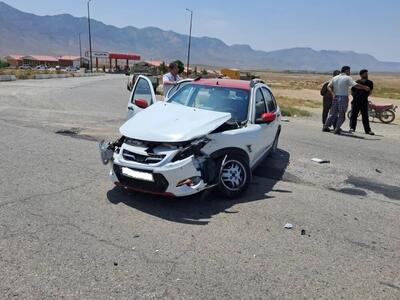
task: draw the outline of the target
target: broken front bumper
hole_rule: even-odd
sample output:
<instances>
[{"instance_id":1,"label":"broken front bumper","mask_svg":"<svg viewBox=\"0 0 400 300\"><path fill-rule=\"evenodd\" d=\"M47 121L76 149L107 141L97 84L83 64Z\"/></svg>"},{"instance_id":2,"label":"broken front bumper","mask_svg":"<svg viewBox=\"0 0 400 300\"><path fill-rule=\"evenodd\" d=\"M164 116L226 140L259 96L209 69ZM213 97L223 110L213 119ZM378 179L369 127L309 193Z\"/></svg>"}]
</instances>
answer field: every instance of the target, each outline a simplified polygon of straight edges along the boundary
<instances>
[{"instance_id":1,"label":"broken front bumper","mask_svg":"<svg viewBox=\"0 0 400 300\"><path fill-rule=\"evenodd\" d=\"M110 171L110 178L115 184L123 187L141 192L163 195L181 197L195 194L207 188L207 185L201 177L201 172L196 169L193 156L177 162L170 163L157 167L153 167L146 165L142 165L131 163L121 160L116 156L112 165L112 169ZM122 172L122 168L127 168L134 171L142 173L148 173L152 174L153 181L151 181L135 178L128 176ZM186 180L191 178L199 178L199 181L194 184L181 184Z\"/></svg>"}]
</instances>

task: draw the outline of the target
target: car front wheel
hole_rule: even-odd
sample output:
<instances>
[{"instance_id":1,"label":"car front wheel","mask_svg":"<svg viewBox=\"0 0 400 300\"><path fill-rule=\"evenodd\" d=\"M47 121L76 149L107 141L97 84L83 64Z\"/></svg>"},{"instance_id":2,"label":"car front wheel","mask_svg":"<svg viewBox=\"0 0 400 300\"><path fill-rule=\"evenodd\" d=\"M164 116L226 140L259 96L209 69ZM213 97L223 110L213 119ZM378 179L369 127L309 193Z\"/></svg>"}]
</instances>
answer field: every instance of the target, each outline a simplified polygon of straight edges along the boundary
<instances>
[{"instance_id":1,"label":"car front wheel","mask_svg":"<svg viewBox=\"0 0 400 300\"><path fill-rule=\"evenodd\" d=\"M251 173L249 165L247 161L242 156L238 155L230 155L228 154L225 160L222 161L221 171L219 177L218 191L222 196L230 199L235 198L239 196L248 189L251 179Z\"/></svg>"}]
</instances>

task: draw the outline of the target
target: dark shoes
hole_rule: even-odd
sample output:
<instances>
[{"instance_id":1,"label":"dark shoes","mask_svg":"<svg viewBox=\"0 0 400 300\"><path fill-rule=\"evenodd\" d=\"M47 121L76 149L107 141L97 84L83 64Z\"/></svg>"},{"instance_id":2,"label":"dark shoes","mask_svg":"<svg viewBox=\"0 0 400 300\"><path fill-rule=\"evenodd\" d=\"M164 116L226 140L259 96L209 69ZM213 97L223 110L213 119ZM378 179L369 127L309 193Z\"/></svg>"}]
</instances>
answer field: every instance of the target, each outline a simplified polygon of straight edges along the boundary
<instances>
[{"instance_id":1,"label":"dark shoes","mask_svg":"<svg viewBox=\"0 0 400 300\"><path fill-rule=\"evenodd\" d=\"M334 134L341 135L342 131L340 128L339 129L335 129Z\"/></svg>"},{"instance_id":2,"label":"dark shoes","mask_svg":"<svg viewBox=\"0 0 400 300\"><path fill-rule=\"evenodd\" d=\"M331 132L331 130L327 127L323 127L322 131L325 132Z\"/></svg>"},{"instance_id":3,"label":"dark shoes","mask_svg":"<svg viewBox=\"0 0 400 300\"><path fill-rule=\"evenodd\" d=\"M371 135L375 135L375 133L371 131L367 132L366 133L366 134Z\"/></svg>"}]
</instances>

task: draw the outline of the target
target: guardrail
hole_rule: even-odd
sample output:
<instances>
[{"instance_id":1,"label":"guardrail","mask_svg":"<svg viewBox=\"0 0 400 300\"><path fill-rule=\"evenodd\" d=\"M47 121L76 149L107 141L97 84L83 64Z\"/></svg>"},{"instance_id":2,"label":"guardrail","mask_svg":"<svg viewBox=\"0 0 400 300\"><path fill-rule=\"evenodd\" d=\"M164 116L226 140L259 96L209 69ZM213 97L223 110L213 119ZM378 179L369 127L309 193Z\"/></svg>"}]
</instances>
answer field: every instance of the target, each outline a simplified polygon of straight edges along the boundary
<instances>
[{"instance_id":1,"label":"guardrail","mask_svg":"<svg viewBox=\"0 0 400 300\"><path fill-rule=\"evenodd\" d=\"M0 75L0 82L10 81L14 81L17 80L16 76L14 75Z\"/></svg>"}]
</instances>

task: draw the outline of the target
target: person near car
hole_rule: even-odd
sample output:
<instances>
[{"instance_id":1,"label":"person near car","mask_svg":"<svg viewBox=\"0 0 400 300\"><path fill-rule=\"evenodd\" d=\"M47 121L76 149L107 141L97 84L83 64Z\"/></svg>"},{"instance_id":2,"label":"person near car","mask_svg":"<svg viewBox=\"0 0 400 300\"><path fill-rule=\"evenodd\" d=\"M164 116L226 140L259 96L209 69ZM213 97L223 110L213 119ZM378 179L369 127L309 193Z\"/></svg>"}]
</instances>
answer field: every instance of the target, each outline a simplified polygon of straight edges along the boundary
<instances>
[{"instance_id":1,"label":"person near car","mask_svg":"<svg viewBox=\"0 0 400 300\"><path fill-rule=\"evenodd\" d=\"M323 127L323 132L328 132L332 131L329 129L333 124L337 117L337 120L334 132L336 134L341 134L341 127L345 120L345 115L348 108L349 96L349 88L361 89L369 93L370 89L369 87L355 82L350 75L351 73L351 68L348 66L343 66L340 74L331 79L330 83L328 85L328 90L331 94L333 99L331 109L327 120Z\"/></svg>"},{"instance_id":2,"label":"person near car","mask_svg":"<svg viewBox=\"0 0 400 300\"><path fill-rule=\"evenodd\" d=\"M368 79L368 70L364 69L359 72L361 79L357 80L356 82L363 85L368 86L370 90L369 92L362 90L352 88L352 93L353 97L352 106L350 120L350 132L355 132L357 124L357 119L360 111L361 111L362 119L363 124L365 133L370 135L374 135L370 127L368 109L369 102L368 98L371 93L373 89L373 82Z\"/></svg>"},{"instance_id":3,"label":"person near car","mask_svg":"<svg viewBox=\"0 0 400 300\"><path fill-rule=\"evenodd\" d=\"M331 94L328 90L328 84L330 83L330 79L323 84L323 85L320 91L320 93L323 98L323 102L322 121L323 126L326 122L328 115L329 112L332 106L332 101L333 99ZM340 74L340 72L339 70L335 70L333 73L333 77L334 77ZM334 128L336 124L336 119L335 122L333 124Z\"/></svg>"},{"instance_id":4,"label":"person near car","mask_svg":"<svg viewBox=\"0 0 400 300\"><path fill-rule=\"evenodd\" d=\"M169 64L169 71L167 74L163 75L163 89L164 97L165 97L170 89L181 79L179 75L179 69L178 64L174 63L170 63L172 64Z\"/></svg>"}]
</instances>

